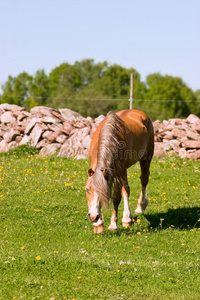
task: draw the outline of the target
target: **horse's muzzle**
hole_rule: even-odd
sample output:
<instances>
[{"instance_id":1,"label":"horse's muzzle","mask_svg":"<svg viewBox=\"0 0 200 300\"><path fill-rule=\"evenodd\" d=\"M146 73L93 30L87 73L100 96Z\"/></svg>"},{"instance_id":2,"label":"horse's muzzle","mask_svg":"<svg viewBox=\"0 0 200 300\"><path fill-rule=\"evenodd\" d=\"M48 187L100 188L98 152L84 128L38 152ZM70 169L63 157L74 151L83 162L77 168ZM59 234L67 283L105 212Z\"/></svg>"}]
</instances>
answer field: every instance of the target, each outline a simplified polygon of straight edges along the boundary
<instances>
[{"instance_id":1,"label":"horse's muzzle","mask_svg":"<svg viewBox=\"0 0 200 300\"><path fill-rule=\"evenodd\" d=\"M88 215L88 217L90 222L98 222L98 221L100 217L100 216L98 213L96 216L92 216L89 212Z\"/></svg>"}]
</instances>

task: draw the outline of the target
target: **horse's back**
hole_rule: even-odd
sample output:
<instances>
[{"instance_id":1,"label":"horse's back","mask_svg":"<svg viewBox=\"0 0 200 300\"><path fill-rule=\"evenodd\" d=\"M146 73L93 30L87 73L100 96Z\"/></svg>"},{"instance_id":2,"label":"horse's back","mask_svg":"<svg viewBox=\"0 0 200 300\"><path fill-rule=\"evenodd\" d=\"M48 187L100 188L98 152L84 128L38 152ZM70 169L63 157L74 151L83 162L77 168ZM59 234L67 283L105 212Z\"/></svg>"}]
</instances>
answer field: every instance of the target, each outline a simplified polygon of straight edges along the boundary
<instances>
[{"instance_id":1,"label":"horse's back","mask_svg":"<svg viewBox=\"0 0 200 300\"><path fill-rule=\"evenodd\" d=\"M125 125L129 130L130 134L127 143L127 149L136 151L133 153L142 153L142 151L148 153L148 157L153 155L154 141L153 125L148 115L141 111L132 109L126 109L128 110L123 110L116 113L123 121ZM97 162L97 156L99 140L102 128L106 122L107 118L105 118L98 126L93 136L92 141L90 147L90 155L91 167L96 166ZM139 156L137 155L137 159L132 159L134 160L129 162L131 165L137 161Z\"/></svg>"},{"instance_id":2,"label":"horse's back","mask_svg":"<svg viewBox=\"0 0 200 300\"><path fill-rule=\"evenodd\" d=\"M116 113L124 122L125 124L132 132L139 133L144 130L145 127L148 131L152 131L153 128L152 123L150 119L147 114L141 111L133 109L128 109L130 110L123 110Z\"/></svg>"},{"instance_id":3,"label":"horse's back","mask_svg":"<svg viewBox=\"0 0 200 300\"><path fill-rule=\"evenodd\" d=\"M141 111L132 109L131 110L129 109L130 110L125 110L117 112L117 115L123 120L125 125L129 128L130 134L128 139L129 145L129 149L131 149L133 154L132 157L128 163L133 164L137 161L144 158L145 157L149 159L151 159L153 155L154 147L154 134L153 125L151 120L147 114ZM144 157L142 157L143 152L144 153Z\"/></svg>"}]
</instances>

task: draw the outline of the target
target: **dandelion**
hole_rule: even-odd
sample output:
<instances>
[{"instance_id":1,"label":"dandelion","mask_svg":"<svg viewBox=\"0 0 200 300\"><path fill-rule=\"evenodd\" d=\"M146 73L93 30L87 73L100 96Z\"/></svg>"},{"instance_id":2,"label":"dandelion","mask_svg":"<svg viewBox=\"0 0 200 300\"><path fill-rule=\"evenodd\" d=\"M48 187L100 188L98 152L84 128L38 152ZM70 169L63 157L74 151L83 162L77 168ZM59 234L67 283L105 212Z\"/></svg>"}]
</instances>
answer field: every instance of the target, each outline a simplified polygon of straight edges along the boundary
<instances>
[{"instance_id":1,"label":"dandelion","mask_svg":"<svg viewBox=\"0 0 200 300\"><path fill-rule=\"evenodd\" d=\"M81 276L76 277L80 280L81 278Z\"/></svg>"},{"instance_id":2,"label":"dandelion","mask_svg":"<svg viewBox=\"0 0 200 300\"><path fill-rule=\"evenodd\" d=\"M169 280L172 280L174 278L170 277L169 276Z\"/></svg>"},{"instance_id":3,"label":"dandelion","mask_svg":"<svg viewBox=\"0 0 200 300\"><path fill-rule=\"evenodd\" d=\"M118 273L121 271L119 270L115 271Z\"/></svg>"},{"instance_id":4,"label":"dandelion","mask_svg":"<svg viewBox=\"0 0 200 300\"><path fill-rule=\"evenodd\" d=\"M23 250L25 248L23 246L19 249Z\"/></svg>"},{"instance_id":5,"label":"dandelion","mask_svg":"<svg viewBox=\"0 0 200 300\"><path fill-rule=\"evenodd\" d=\"M139 219L137 219L137 222L140 223L142 221Z\"/></svg>"},{"instance_id":6,"label":"dandelion","mask_svg":"<svg viewBox=\"0 0 200 300\"><path fill-rule=\"evenodd\" d=\"M58 254L58 251L54 251L55 254Z\"/></svg>"},{"instance_id":7,"label":"dandelion","mask_svg":"<svg viewBox=\"0 0 200 300\"><path fill-rule=\"evenodd\" d=\"M41 256L37 256L36 258L37 260L41 260Z\"/></svg>"},{"instance_id":8,"label":"dandelion","mask_svg":"<svg viewBox=\"0 0 200 300\"><path fill-rule=\"evenodd\" d=\"M139 235L142 233L138 232L136 233Z\"/></svg>"},{"instance_id":9,"label":"dandelion","mask_svg":"<svg viewBox=\"0 0 200 300\"><path fill-rule=\"evenodd\" d=\"M181 246L184 246L186 244L182 243Z\"/></svg>"},{"instance_id":10,"label":"dandelion","mask_svg":"<svg viewBox=\"0 0 200 300\"><path fill-rule=\"evenodd\" d=\"M72 185L73 183L74 182L70 183L65 183L65 186L69 186L68 187Z\"/></svg>"},{"instance_id":11,"label":"dandelion","mask_svg":"<svg viewBox=\"0 0 200 300\"><path fill-rule=\"evenodd\" d=\"M36 209L33 210L36 212L40 212L42 210Z\"/></svg>"}]
</instances>

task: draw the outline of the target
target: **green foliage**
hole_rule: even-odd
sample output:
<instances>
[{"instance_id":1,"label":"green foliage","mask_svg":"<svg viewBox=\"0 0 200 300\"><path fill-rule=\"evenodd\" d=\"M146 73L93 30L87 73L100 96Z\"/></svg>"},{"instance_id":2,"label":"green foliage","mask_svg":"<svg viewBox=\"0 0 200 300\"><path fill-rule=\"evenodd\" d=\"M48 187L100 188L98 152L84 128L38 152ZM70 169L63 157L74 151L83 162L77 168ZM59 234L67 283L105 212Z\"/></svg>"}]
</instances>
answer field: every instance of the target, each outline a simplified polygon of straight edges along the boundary
<instances>
[{"instance_id":1,"label":"green foliage","mask_svg":"<svg viewBox=\"0 0 200 300\"><path fill-rule=\"evenodd\" d=\"M34 147L33 147L26 145L22 145L18 147L10 150L7 152L5 152L1 153L1 158L5 159L6 160L12 159L12 157L18 158L16 159L23 158L25 156L29 157L34 155L35 156L39 154L39 150Z\"/></svg>"},{"instance_id":2,"label":"green foliage","mask_svg":"<svg viewBox=\"0 0 200 300\"><path fill-rule=\"evenodd\" d=\"M68 63L63 63L59 66L55 68L47 75L44 70L38 70L33 77L24 72L15 77L9 76L8 80L2 87L3 93L0 98L1 103L7 102L25 106L27 110L34 106L41 105L52 107L57 109L66 107L76 111L85 116L96 117L101 114L106 114L110 109L115 111L129 108L130 86L130 73L134 72L134 102L133 107L145 111L153 120L158 119L162 120L174 117L186 117L192 112L200 117L200 108L199 91L194 92L185 84L181 78L167 75L164 76L159 73L149 74L146 79L146 83L141 81L139 72L132 68L128 69L116 64L110 65L105 61L101 63L95 63L93 59L85 59L81 61L76 61L72 66Z\"/></svg>"},{"instance_id":3,"label":"green foliage","mask_svg":"<svg viewBox=\"0 0 200 300\"><path fill-rule=\"evenodd\" d=\"M8 77L8 81L2 86L3 94L1 98L1 102L4 103L14 104L23 106L24 105L26 100L29 96L29 91L30 85L32 81L32 76L31 76L25 72L19 74L16 78L11 76Z\"/></svg>"},{"instance_id":4,"label":"green foliage","mask_svg":"<svg viewBox=\"0 0 200 300\"><path fill-rule=\"evenodd\" d=\"M150 100L147 106L147 110L150 110L152 118L155 119L159 110L160 119L168 119L174 117L187 117L191 113L196 113L195 109L196 105L194 103L190 104L185 101L196 101L196 97L193 91L185 85L181 78L177 77L173 77L168 75L164 76L158 73L154 73L156 74L151 74L147 76L147 90L144 99Z\"/></svg>"},{"instance_id":5,"label":"green foliage","mask_svg":"<svg viewBox=\"0 0 200 300\"><path fill-rule=\"evenodd\" d=\"M31 82L29 91L30 93L30 97L28 98L32 100L32 103L30 100L28 108L32 108L34 103L34 102L39 104L36 105L45 105L46 102L49 95L49 79L44 70L38 70L35 74L32 81ZM25 104L27 104L28 101L27 100Z\"/></svg>"},{"instance_id":6,"label":"green foliage","mask_svg":"<svg viewBox=\"0 0 200 300\"><path fill-rule=\"evenodd\" d=\"M23 146L4 154L0 154L0 202L1 206L0 223L0 294L1 300L14 299L103 299L147 299L151 300L180 299L200 299L199 282L200 229L199 215L200 211L199 202L199 178L200 162L188 161L183 161L176 157L168 157L164 159L153 159L151 167L151 178L147 189L149 204L144 215L134 216L135 222L130 229L122 228L121 223L123 208L123 202L119 208L119 230L112 232L108 231L112 208L108 211L104 211L106 230L100 235L94 235L92 225L87 218L88 211L84 188L87 177L88 161L62 158L56 156L41 158L33 150ZM131 192L130 207L133 213L140 193L140 170L138 164L128 170L129 181Z\"/></svg>"}]
</instances>

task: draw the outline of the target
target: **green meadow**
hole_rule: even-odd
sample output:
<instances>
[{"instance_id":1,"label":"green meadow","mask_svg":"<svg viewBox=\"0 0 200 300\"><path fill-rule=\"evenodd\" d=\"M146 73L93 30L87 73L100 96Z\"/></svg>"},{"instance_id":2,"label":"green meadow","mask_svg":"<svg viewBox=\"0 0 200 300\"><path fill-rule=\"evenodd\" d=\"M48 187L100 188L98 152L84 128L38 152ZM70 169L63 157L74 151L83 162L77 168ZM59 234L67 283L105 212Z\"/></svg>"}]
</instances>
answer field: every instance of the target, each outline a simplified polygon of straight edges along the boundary
<instances>
[{"instance_id":1,"label":"green meadow","mask_svg":"<svg viewBox=\"0 0 200 300\"><path fill-rule=\"evenodd\" d=\"M122 201L119 210L119 230L111 233L108 229L112 208L111 204L109 210L104 210L105 230L102 234L97 235L93 234L93 228L87 217L88 210L85 194L85 186L89 164L88 160L77 160L58 157L54 156L41 158L36 150L26 147L20 147L7 153L0 154L0 299L77 299L99 299L111 300L122 299L126 300L135 299L141 300L172 299L200 299L200 161L182 160L174 156L163 158L154 158L151 167L151 176L147 191L149 203L144 215L134 215L135 221L131 228L122 228L121 223L123 208ZM130 206L133 213L136 206L140 191L140 174L139 163L128 170L129 184L131 189Z\"/></svg>"}]
</instances>

